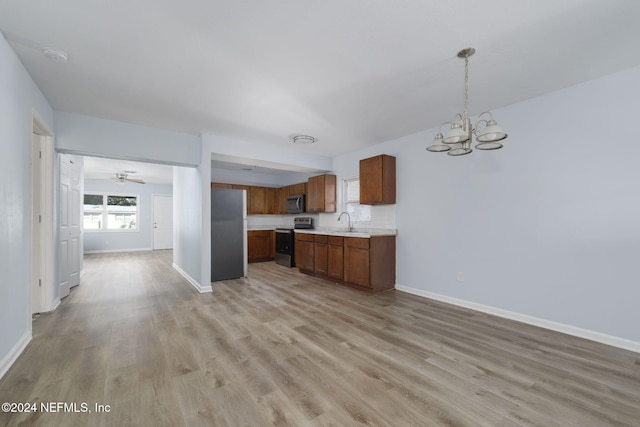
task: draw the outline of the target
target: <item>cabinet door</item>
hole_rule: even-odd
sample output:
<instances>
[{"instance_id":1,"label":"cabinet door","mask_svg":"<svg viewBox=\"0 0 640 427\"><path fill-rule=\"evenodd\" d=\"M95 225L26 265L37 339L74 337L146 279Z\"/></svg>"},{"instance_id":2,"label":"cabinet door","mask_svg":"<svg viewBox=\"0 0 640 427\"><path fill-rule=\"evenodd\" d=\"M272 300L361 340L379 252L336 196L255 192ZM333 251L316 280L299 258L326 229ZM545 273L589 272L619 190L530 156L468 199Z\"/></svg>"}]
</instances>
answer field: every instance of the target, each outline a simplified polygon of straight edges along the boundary
<instances>
[{"instance_id":1,"label":"cabinet door","mask_svg":"<svg viewBox=\"0 0 640 427\"><path fill-rule=\"evenodd\" d=\"M281 188L275 189L275 204L274 213L279 214L286 214L286 209L287 191L285 186Z\"/></svg>"},{"instance_id":2,"label":"cabinet door","mask_svg":"<svg viewBox=\"0 0 640 427\"><path fill-rule=\"evenodd\" d=\"M273 236L274 232L269 230L251 230L247 232L248 234L248 259L251 263L253 261L274 259L275 255L275 244Z\"/></svg>"},{"instance_id":3,"label":"cabinet door","mask_svg":"<svg viewBox=\"0 0 640 427\"><path fill-rule=\"evenodd\" d=\"M314 271L319 274L327 275L327 247L328 235L314 235Z\"/></svg>"},{"instance_id":4,"label":"cabinet door","mask_svg":"<svg viewBox=\"0 0 640 427\"><path fill-rule=\"evenodd\" d=\"M306 194L306 183L297 183L299 184L294 184L287 187L286 186L287 191L287 195L291 196L295 195Z\"/></svg>"},{"instance_id":5,"label":"cabinet door","mask_svg":"<svg viewBox=\"0 0 640 427\"><path fill-rule=\"evenodd\" d=\"M269 234L269 258L271 259L275 259L276 250L275 237L275 231L270 231Z\"/></svg>"},{"instance_id":6,"label":"cabinet door","mask_svg":"<svg viewBox=\"0 0 640 427\"><path fill-rule=\"evenodd\" d=\"M265 214L280 214L280 199L279 197L281 193L281 189L277 188L272 188L268 187L266 190L266 199L267 203L266 210Z\"/></svg>"},{"instance_id":7,"label":"cabinet door","mask_svg":"<svg viewBox=\"0 0 640 427\"><path fill-rule=\"evenodd\" d=\"M346 282L368 287L370 286L370 268L369 245L369 239L363 238L349 238L344 238L344 279Z\"/></svg>"},{"instance_id":8,"label":"cabinet door","mask_svg":"<svg viewBox=\"0 0 640 427\"><path fill-rule=\"evenodd\" d=\"M263 187L259 187L253 186L250 192L250 205L249 214L267 214L267 188Z\"/></svg>"},{"instance_id":9,"label":"cabinet door","mask_svg":"<svg viewBox=\"0 0 640 427\"><path fill-rule=\"evenodd\" d=\"M310 177L307 184L307 212L313 213L322 212L336 212L336 175L324 175Z\"/></svg>"},{"instance_id":10,"label":"cabinet door","mask_svg":"<svg viewBox=\"0 0 640 427\"><path fill-rule=\"evenodd\" d=\"M395 204L396 200L396 157L385 155L380 155L373 157L360 160L359 166L360 196L360 204Z\"/></svg>"},{"instance_id":11,"label":"cabinet door","mask_svg":"<svg viewBox=\"0 0 640 427\"><path fill-rule=\"evenodd\" d=\"M336 175L323 175L323 205L322 212L336 212Z\"/></svg>"},{"instance_id":12,"label":"cabinet door","mask_svg":"<svg viewBox=\"0 0 640 427\"><path fill-rule=\"evenodd\" d=\"M328 259L328 254L327 249L328 245L325 243L314 243L314 271L319 274L327 275Z\"/></svg>"},{"instance_id":13,"label":"cabinet door","mask_svg":"<svg viewBox=\"0 0 640 427\"><path fill-rule=\"evenodd\" d=\"M313 235L301 235L297 234L295 242L295 261L300 270L314 271L314 248Z\"/></svg>"},{"instance_id":14,"label":"cabinet door","mask_svg":"<svg viewBox=\"0 0 640 427\"><path fill-rule=\"evenodd\" d=\"M323 193L322 180L322 176L315 176L308 179L307 190L307 212L312 213L320 212L322 207Z\"/></svg>"},{"instance_id":15,"label":"cabinet door","mask_svg":"<svg viewBox=\"0 0 640 427\"><path fill-rule=\"evenodd\" d=\"M382 188L381 184L382 180L382 160L380 156L360 160L359 168L360 186L360 204L376 204L382 202Z\"/></svg>"},{"instance_id":16,"label":"cabinet door","mask_svg":"<svg viewBox=\"0 0 640 427\"><path fill-rule=\"evenodd\" d=\"M339 280L343 280L344 266L343 245L337 246L338 245L329 244L327 247L327 254L328 258L327 273L328 276Z\"/></svg>"}]
</instances>

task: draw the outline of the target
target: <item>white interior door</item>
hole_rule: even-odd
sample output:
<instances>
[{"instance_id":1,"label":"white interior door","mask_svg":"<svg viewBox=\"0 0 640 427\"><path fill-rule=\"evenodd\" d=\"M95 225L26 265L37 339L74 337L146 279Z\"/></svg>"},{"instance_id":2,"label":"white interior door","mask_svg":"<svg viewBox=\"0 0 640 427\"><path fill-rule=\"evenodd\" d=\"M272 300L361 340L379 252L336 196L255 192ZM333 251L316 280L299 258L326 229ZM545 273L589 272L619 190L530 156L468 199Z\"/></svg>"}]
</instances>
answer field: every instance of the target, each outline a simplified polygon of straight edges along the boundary
<instances>
[{"instance_id":1,"label":"white interior door","mask_svg":"<svg viewBox=\"0 0 640 427\"><path fill-rule=\"evenodd\" d=\"M69 285L72 287L79 285L82 255L81 246L81 233L82 229L81 220L82 203L81 198L81 186L82 172L80 163L70 159L69 175L70 181L69 206L69 234L70 249L69 268Z\"/></svg>"},{"instance_id":2,"label":"white interior door","mask_svg":"<svg viewBox=\"0 0 640 427\"><path fill-rule=\"evenodd\" d=\"M60 186L59 190L60 204L59 256L59 297L63 298L69 295L70 288L79 284L80 272L80 259L82 255L80 249L80 235L81 231L80 218L81 207L80 190L81 169L79 164L73 161L72 156L60 153Z\"/></svg>"},{"instance_id":3,"label":"white interior door","mask_svg":"<svg viewBox=\"0 0 640 427\"><path fill-rule=\"evenodd\" d=\"M59 249L58 253L59 261L59 297L61 299L69 295L70 289L70 283L69 279L70 275L69 261L70 257L70 249L69 204L70 182L70 156L63 154L59 154L59 170L60 174L59 189Z\"/></svg>"},{"instance_id":4,"label":"white interior door","mask_svg":"<svg viewBox=\"0 0 640 427\"><path fill-rule=\"evenodd\" d=\"M43 175L42 170L43 169L41 136L34 133L32 135L32 151L31 169L32 173L31 177L32 181L32 228L31 251L31 313L38 313L43 311L43 290L42 286L43 268L43 253L44 243L42 225L42 195L43 193L41 184Z\"/></svg>"},{"instance_id":5,"label":"white interior door","mask_svg":"<svg viewBox=\"0 0 640 427\"><path fill-rule=\"evenodd\" d=\"M172 249L173 245L173 200L172 196L160 195L153 195L153 250L166 249Z\"/></svg>"}]
</instances>

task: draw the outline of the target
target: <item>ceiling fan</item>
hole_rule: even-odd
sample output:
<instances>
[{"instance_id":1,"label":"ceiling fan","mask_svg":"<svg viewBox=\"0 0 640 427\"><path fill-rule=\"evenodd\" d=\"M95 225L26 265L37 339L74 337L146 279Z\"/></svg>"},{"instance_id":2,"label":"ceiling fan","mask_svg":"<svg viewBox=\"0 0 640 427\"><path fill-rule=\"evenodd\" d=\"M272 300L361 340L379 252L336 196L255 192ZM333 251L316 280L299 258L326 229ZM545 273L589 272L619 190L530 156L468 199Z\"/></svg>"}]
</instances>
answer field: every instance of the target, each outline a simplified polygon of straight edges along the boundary
<instances>
[{"instance_id":1,"label":"ceiling fan","mask_svg":"<svg viewBox=\"0 0 640 427\"><path fill-rule=\"evenodd\" d=\"M111 179L117 183L121 183L123 184L127 182L137 183L139 184L143 184L147 183L144 180L131 178L127 177L131 174L137 173L134 171L124 171L124 173L115 173L115 177L111 178Z\"/></svg>"}]
</instances>

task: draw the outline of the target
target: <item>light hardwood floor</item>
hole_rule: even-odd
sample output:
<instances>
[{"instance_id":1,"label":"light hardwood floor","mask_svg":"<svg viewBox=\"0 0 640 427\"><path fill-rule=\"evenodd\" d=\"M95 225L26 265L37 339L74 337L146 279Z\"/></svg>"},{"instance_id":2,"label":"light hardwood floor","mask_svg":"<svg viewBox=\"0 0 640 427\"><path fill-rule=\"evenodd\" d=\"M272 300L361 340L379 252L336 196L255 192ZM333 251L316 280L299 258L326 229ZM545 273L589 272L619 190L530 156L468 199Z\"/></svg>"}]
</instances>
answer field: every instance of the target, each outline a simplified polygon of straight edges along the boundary
<instances>
[{"instance_id":1,"label":"light hardwood floor","mask_svg":"<svg viewBox=\"0 0 640 427\"><path fill-rule=\"evenodd\" d=\"M214 284L213 294L199 294L171 268L171 251L86 256L83 280L52 314L43 314L34 321L34 339L0 383L0 401L86 403L91 413L70 412L18 414L0 413L0 425L83 426L342 426L365 425L398 426L640 426L640 354L619 349L395 291L374 296L324 282L270 262L250 265L250 278ZM95 404L110 405L110 412L95 413Z\"/></svg>"}]
</instances>

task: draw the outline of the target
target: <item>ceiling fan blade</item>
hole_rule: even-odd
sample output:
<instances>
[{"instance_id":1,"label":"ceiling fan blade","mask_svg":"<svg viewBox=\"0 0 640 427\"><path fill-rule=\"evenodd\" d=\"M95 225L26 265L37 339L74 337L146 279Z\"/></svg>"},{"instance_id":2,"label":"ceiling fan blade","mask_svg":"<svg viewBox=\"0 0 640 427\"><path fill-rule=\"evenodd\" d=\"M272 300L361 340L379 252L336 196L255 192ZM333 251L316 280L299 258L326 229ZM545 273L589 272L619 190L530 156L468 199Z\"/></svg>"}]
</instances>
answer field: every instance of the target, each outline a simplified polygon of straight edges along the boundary
<instances>
[{"instance_id":1,"label":"ceiling fan blade","mask_svg":"<svg viewBox=\"0 0 640 427\"><path fill-rule=\"evenodd\" d=\"M137 179L126 178L125 180L128 182L136 183L141 184L146 184L145 180Z\"/></svg>"}]
</instances>

